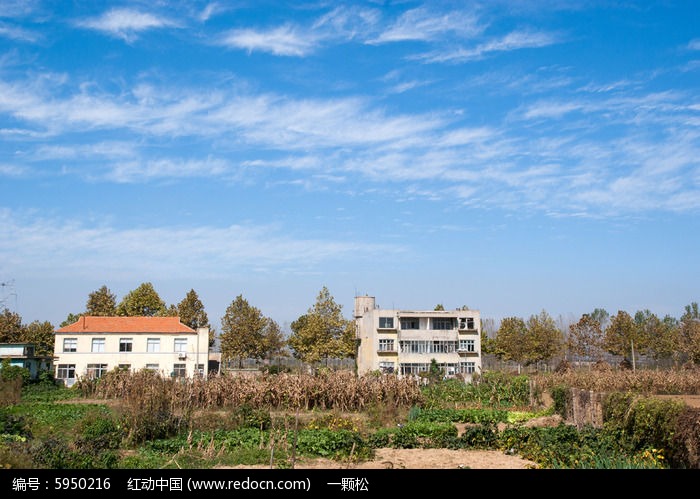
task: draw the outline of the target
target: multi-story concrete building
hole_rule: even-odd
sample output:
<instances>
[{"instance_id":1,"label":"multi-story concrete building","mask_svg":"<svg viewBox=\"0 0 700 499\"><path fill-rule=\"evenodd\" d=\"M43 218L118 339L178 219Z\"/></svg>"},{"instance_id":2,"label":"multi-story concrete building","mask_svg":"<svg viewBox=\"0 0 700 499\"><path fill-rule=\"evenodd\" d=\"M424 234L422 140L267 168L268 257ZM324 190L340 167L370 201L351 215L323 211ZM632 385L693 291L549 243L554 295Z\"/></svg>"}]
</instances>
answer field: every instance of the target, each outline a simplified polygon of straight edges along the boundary
<instances>
[{"instance_id":1,"label":"multi-story concrete building","mask_svg":"<svg viewBox=\"0 0 700 499\"><path fill-rule=\"evenodd\" d=\"M195 330L181 323L179 317L116 317L82 316L76 322L55 331L54 362L57 377L70 387L79 377L98 377L117 367L130 370L151 369L167 376L181 377L206 376L208 360L209 329L205 327Z\"/></svg>"},{"instance_id":2,"label":"multi-story concrete building","mask_svg":"<svg viewBox=\"0 0 700 499\"><path fill-rule=\"evenodd\" d=\"M463 375L469 380L472 374L481 372L480 315L479 310L415 310L381 309L376 305L374 296L356 296L354 302L354 314L357 338L359 342L357 356L358 374L376 370L403 375L416 375L429 369L433 358L447 376Z\"/></svg>"}]
</instances>

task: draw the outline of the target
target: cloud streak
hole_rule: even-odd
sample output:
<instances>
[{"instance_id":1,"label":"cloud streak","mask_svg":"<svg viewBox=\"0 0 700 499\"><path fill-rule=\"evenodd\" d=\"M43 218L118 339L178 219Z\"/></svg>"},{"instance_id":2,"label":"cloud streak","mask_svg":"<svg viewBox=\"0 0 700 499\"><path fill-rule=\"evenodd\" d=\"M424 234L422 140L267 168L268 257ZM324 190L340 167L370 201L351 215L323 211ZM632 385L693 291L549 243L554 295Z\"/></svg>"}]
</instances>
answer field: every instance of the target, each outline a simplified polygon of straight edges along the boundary
<instances>
[{"instance_id":1,"label":"cloud streak","mask_svg":"<svg viewBox=\"0 0 700 499\"><path fill-rule=\"evenodd\" d=\"M166 28L171 27L177 27L177 23L165 17L160 17L154 14L140 11L128 8L114 8L97 17L90 18L77 22L78 27L95 30L122 39L127 42L132 42L137 39L139 34L149 30Z\"/></svg>"},{"instance_id":2,"label":"cloud streak","mask_svg":"<svg viewBox=\"0 0 700 499\"><path fill-rule=\"evenodd\" d=\"M62 221L33 218L5 209L0 211L0 254L5 264L16 272L43 278L88 279L97 274L106 279L138 278L146 274L165 279L189 278L216 278L225 273L233 274L258 268L268 271L273 268L290 274L307 272L322 262L336 262L350 257L361 260L380 254L399 254L404 251L400 246L339 240L295 239L285 235L283 229L274 225L262 226L231 225L224 227L164 227L154 226L127 229L108 226L91 226L79 221Z\"/></svg>"}]
</instances>

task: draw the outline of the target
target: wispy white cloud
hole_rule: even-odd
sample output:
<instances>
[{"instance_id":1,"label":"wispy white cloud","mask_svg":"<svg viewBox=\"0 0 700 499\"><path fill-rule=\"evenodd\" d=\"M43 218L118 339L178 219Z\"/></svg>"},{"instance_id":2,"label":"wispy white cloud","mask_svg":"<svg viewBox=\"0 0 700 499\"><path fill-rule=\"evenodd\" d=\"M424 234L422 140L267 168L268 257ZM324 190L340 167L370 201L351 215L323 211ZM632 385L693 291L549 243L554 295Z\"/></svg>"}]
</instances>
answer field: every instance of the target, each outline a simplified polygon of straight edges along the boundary
<instances>
[{"instance_id":1,"label":"wispy white cloud","mask_svg":"<svg viewBox=\"0 0 700 499\"><path fill-rule=\"evenodd\" d=\"M298 28L291 25L285 25L264 31L251 29L236 29L224 34L219 41L220 45L247 50L249 52L260 51L282 56L304 56L312 52L316 48L319 38L311 32L303 32Z\"/></svg>"},{"instance_id":2,"label":"wispy white cloud","mask_svg":"<svg viewBox=\"0 0 700 499\"><path fill-rule=\"evenodd\" d=\"M8 38L14 40L33 43L41 39L41 35L39 33L5 23L0 21L0 37Z\"/></svg>"},{"instance_id":3,"label":"wispy white cloud","mask_svg":"<svg viewBox=\"0 0 700 499\"><path fill-rule=\"evenodd\" d=\"M28 168L25 166L13 164L4 164L0 163L0 177L22 177L28 172Z\"/></svg>"},{"instance_id":4,"label":"wispy white cloud","mask_svg":"<svg viewBox=\"0 0 700 499\"><path fill-rule=\"evenodd\" d=\"M111 166L109 171L103 178L120 183L142 182L154 179L173 179L199 177L220 177L231 168L229 162L221 159L207 158L200 160L193 160L171 159L163 159L133 160L125 162L117 162Z\"/></svg>"},{"instance_id":5,"label":"wispy white cloud","mask_svg":"<svg viewBox=\"0 0 700 499\"><path fill-rule=\"evenodd\" d=\"M218 14L223 12L227 10L227 7L224 6L217 2L213 2L206 5L199 14L198 18L201 22L205 22Z\"/></svg>"},{"instance_id":6,"label":"wispy white cloud","mask_svg":"<svg viewBox=\"0 0 700 499\"><path fill-rule=\"evenodd\" d=\"M374 44L405 41L430 41L442 38L447 35L451 35L461 38L470 38L482 32L486 26L480 24L476 15L460 11L455 11L444 13L436 13L424 8L417 8L405 12L393 23L384 30L376 37L368 40L367 43Z\"/></svg>"},{"instance_id":7,"label":"wispy white cloud","mask_svg":"<svg viewBox=\"0 0 700 499\"><path fill-rule=\"evenodd\" d=\"M362 260L377 254L399 253L403 251L400 246L339 240L297 239L287 236L285 228L273 225L232 225L224 227L202 226L198 227L160 226L127 229L103 225L92 225L79 220L63 220L45 219L0 208L0 254L6 266L23 275L33 275L43 278L89 278L97 274L106 279L139 278L145 275L170 279L215 278L223 274L255 268L284 270L288 272L306 272L322 262L345 260L350 257Z\"/></svg>"},{"instance_id":8,"label":"wispy white cloud","mask_svg":"<svg viewBox=\"0 0 700 499\"><path fill-rule=\"evenodd\" d=\"M161 16L128 8L114 8L97 17L87 19L77 22L78 26L103 32L116 37L123 39L128 42L134 41L138 36L139 33L149 30L171 27L177 27L178 23L166 17Z\"/></svg>"},{"instance_id":9,"label":"wispy white cloud","mask_svg":"<svg viewBox=\"0 0 700 499\"><path fill-rule=\"evenodd\" d=\"M464 62L481 59L485 56L495 52L505 52L533 48L541 48L558 43L562 40L559 35L553 33L533 31L514 31L500 38L490 40L486 42L479 44L472 48L463 48L442 50L438 50L414 56L410 58L432 63L441 63L445 62L456 63Z\"/></svg>"},{"instance_id":10,"label":"wispy white cloud","mask_svg":"<svg viewBox=\"0 0 700 499\"><path fill-rule=\"evenodd\" d=\"M687 46L689 50L700 50L700 39L694 39L690 41Z\"/></svg>"}]
</instances>

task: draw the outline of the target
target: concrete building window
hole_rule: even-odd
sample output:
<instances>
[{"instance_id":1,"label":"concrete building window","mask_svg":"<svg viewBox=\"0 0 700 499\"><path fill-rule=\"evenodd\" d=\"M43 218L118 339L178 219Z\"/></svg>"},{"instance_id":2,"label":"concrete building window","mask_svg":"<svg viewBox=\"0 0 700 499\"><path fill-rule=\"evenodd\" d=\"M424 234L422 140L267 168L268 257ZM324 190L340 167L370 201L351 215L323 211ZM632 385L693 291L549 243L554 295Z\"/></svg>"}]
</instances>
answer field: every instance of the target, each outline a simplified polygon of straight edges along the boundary
<instances>
[{"instance_id":1,"label":"concrete building window","mask_svg":"<svg viewBox=\"0 0 700 499\"><path fill-rule=\"evenodd\" d=\"M400 322L401 324L401 329L404 330L409 330L413 329L415 330L419 329L419 322L418 318L402 318Z\"/></svg>"},{"instance_id":2,"label":"concrete building window","mask_svg":"<svg viewBox=\"0 0 700 499\"><path fill-rule=\"evenodd\" d=\"M471 374L475 372L475 362L461 362L460 365L460 371L463 373L467 374Z\"/></svg>"},{"instance_id":3,"label":"concrete building window","mask_svg":"<svg viewBox=\"0 0 700 499\"><path fill-rule=\"evenodd\" d=\"M204 375L204 364L197 364L196 370L196 374L202 376Z\"/></svg>"},{"instance_id":4,"label":"concrete building window","mask_svg":"<svg viewBox=\"0 0 700 499\"><path fill-rule=\"evenodd\" d=\"M380 362L379 365L379 369L384 373L391 374L394 372L395 366L393 362Z\"/></svg>"},{"instance_id":5,"label":"concrete building window","mask_svg":"<svg viewBox=\"0 0 700 499\"><path fill-rule=\"evenodd\" d=\"M160 339L156 338L148 338L147 341L147 352L159 352L160 350Z\"/></svg>"},{"instance_id":6,"label":"concrete building window","mask_svg":"<svg viewBox=\"0 0 700 499\"><path fill-rule=\"evenodd\" d=\"M393 329L394 325L394 318L392 317L379 317L379 328L388 329Z\"/></svg>"},{"instance_id":7,"label":"concrete building window","mask_svg":"<svg viewBox=\"0 0 700 499\"><path fill-rule=\"evenodd\" d=\"M425 363L400 363L400 374L405 375L417 375L421 372L427 372L429 369L429 364Z\"/></svg>"},{"instance_id":8,"label":"concrete building window","mask_svg":"<svg viewBox=\"0 0 700 499\"><path fill-rule=\"evenodd\" d=\"M379 351L386 352L391 352L395 351L394 344L394 339L379 339Z\"/></svg>"},{"instance_id":9,"label":"concrete building window","mask_svg":"<svg viewBox=\"0 0 700 499\"><path fill-rule=\"evenodd\" d=\"M177 363L179 364L174 364L173 369L173 376L178 378L182 378L186 377L186 364L182 363Z\"/></svg>"},{"instance_id":10,"label":"concrete building window","mask_svg":"<svg viewBox=\"0 0 700 499\"><path fill-rule=\"evenodd\" d=\"M61 379L75 379L75 371L76 367L75 364L59 364L57 367L57 371L56 378Z\"/></svg>"},{"instance_id":11,"label":"concrete building window","mask_svg":"<svg viewBox=\"0 0 700 499\"><path fill-rule=\"evenodd\" d=\"M118 368L121 370L128 371L131 369L131 365L129 364L118 364Z\"/></svg>"},{"instance_id":12,"label":"concrete building window","mask_svg":"<svg viewBox=\"0 0 700 499\"><path fill-rule=\"evenodd\" d=\"M119 349L120 352L132 352L133 348L133 339L131 338L120 338Z\"/></svg>"},{"instance_id":13,"label":"concrete building window","mask_svg":"<svg viewBox=\"0 0 700 499\"><path fill-rule=\"evenodd\" d=\"M105 338L94 338L93 337L92 342L91 352L95 353L104 352L105 350Z\"/></svg>"},{"instance_id":14,"label":"concrete building window","mask_svg":"<svg viewBox=\"0 0 700 499\"><path fill-rule=\"evenodd\" d=\"M455 328L455 322L454 318L432 318L432 330L450 330Z\"/></svg>"},{"instance_id":15,"label":"concrete building window","mask_svg":"<svg viewBox=\"0 0 700 499\"><path fill-rule=\"evenodd\" d=\"M146 364L145 368L148 370L157 371L159 370L159 364L157 363L148 363L150 364Z\"/></svg>"},{"instance_id":16,"label":"concrete building window","mask_svg":"<svg viewBox=\"0 0 700 499\"><path fill-rule=\"evenodd\" d=\"M424 340L402 340L399 345L402 353L428 354L441 353L454 353L457 349L458 345L457 341L437 340L432 341Z\"/></svg>"},{"instance_id":17,"label":"concrete building window","mask_svg":"<svg viewBox=\"0 0 700 499\"><path fill-rule=\"evenodd\" d=\"M475 352L475 340L471 339L467 339L469 340L460 340L459 343L459 350L462 351L471 352Z\"/></svg>"},{"instance_id":18,"label":"concrete building window","mask_svg":"<svg viewBox=\"0 0 700 499\"><path fill-rule=\"evenodd\" d=\"M92 379L99 378L104 375L107 371L107 364L87 364L87 376Z\"/></svg>"},{"instance_id":19,"label":"concrete building window","mask_svg":"<svg viewBox=\"0 0 700 499\"><path fill-rule=\"evenodd\" d=\"M63 341L63 352L76 352L77 350L77 338L65 338Z\"/></svg>"},{"instance_id":20,"label":"concrete building window","mask_svg":"<svg viewBox=\"0 0 700 499\"><path fill-rule=\"evenodd\" d=\"M177 338L175 339L174 340L174 351L177 352L186 352L187 350L187 338Z\"/></svg>"}]
</instances>

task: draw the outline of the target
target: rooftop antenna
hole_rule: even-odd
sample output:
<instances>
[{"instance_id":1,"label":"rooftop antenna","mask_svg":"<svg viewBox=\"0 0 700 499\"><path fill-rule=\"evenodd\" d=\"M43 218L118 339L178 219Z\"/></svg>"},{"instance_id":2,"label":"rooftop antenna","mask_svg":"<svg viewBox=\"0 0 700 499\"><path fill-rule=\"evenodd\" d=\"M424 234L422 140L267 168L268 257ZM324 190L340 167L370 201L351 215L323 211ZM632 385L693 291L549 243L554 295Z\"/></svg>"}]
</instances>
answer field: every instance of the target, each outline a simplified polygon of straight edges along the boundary
<instances>
[{"instance_id":1,"label":"rooftop antenna","mask_svg":"<svg viewBox=\"0 0 700 499\"><path fill-rule=\"evenodd\" d=\"M14 297L15 305L15 310L17 303L17 295L14 291L14 279L10 280L11 281L0 282L0 309L7 309L7 302L10 297Z\"/></svg>"}]
</instances>

